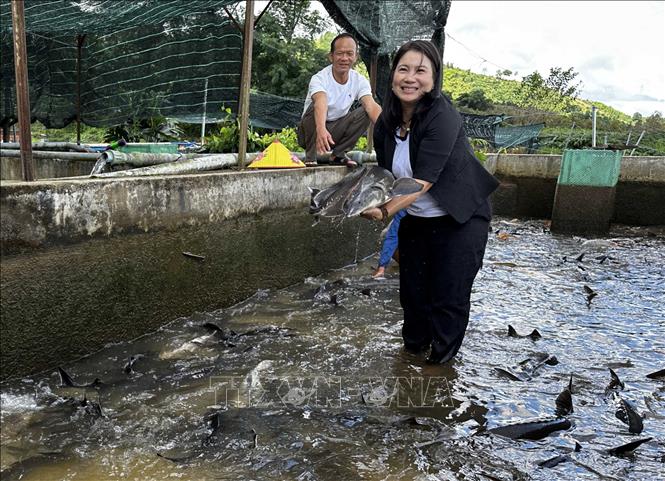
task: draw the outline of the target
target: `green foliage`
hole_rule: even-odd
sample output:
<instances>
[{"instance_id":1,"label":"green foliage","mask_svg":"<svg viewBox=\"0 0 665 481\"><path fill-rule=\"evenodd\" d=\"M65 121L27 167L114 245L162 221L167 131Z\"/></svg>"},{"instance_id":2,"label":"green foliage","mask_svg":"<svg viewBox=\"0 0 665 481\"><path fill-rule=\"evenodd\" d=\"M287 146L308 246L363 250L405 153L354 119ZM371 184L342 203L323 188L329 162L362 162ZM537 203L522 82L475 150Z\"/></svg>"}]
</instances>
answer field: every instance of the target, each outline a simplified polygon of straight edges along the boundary
<instances>
[{"instance_id":1,"label":"green foliage","mask_svg":"<svg viewBox=\"0 0 665 481\"><path fill-rule=\"evenodd\" d=\"M367 149L367 146L368 140L366 136L361 136L352 150L363 151L364 153Z\"/></svg>"},{"instance_id":2,"label":"green foliage","mask_svg":"<svg viewBox=\"0 0 665 481\"><path fill-rule=\"evenodd\" d=\"M60 129L46 129L40 122L36 122L31 125L31 134L33 142L47 141L50 142L76 142L77 134L75 121L65 127ZM81 143L89 144L102 143L105 131L103 128L92 127L81 124ZM18 125L17 130L18 133Z\"/></svg>"},{"instance_id":3,"label":"green foliage","mask_svg":"<svg viewBox=\"0 0 665 481\"><path fill-rule=\"evenodd\" d=\"M491 104L486 97L484 92L480 89L475 89L470 92L464 93L457 97L456 102L458 106L471 108L471 109L480 111L484 111L490 108Z\"/></svg>"},{"instance_id":4,"label":"green foliage","mask_svg":"<svg viewBox=\"0 0 665 481\"><path fill-rule=\"evenodd\" d=\"M126 123L110 128L105 131L104 138L104 142L111 142L123 139L128 142L168 142L177 141L183 133L177 121L159 116L145 119L130 119Z\"/></svg>"},{"instance_id":5,"label":"green foliage","mask_svg":"<svg viewBox=\"0 0 665 481\"><path fill-rule=\"evenodd\" d=\"M212 153L224 153L237 152L239 143L239 121L235 119L233 114L230 108L223 109L224 117L206 136L205 144L206 150ZM297 141L297 132L295 128L286 128L278 133L273 132L261 134L251 127L248 128L247 143L247 152L254 152L262 151L277 138L289 151L294 152L303 151Z\"/></svg>"},{"instance_id":6,"label":"green foliage","mask_svg":"<svg viewBox=\"0 0 665 481\"><path fill-rule=\"evenodd\" d=\"M287 97L301 98L305 95L311 76L328 64L329 40L330 35L324 35L324 39L317 39L325 26L322 18L317 10L310 10L310 0L291 0L287 1L273 2L262 18L257 27L253 52L252 84L261 91Z\"/></svg>"}]
</instances>

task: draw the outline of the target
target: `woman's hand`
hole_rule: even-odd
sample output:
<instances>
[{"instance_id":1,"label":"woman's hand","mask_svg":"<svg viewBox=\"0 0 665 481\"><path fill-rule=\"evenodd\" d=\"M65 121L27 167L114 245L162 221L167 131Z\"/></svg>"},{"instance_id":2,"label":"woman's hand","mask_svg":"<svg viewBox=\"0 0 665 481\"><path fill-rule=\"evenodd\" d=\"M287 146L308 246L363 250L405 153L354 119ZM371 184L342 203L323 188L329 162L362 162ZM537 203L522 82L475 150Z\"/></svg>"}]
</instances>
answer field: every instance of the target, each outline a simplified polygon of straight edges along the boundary
<instances>
[{"instance_id":1,"label":"woman's hand","mask_svg":"<svg viewBox=\"0 0 665 481\"><path fill-rule=\"evenodd\" d=\"M383 220L383 215L380 209L375 207L376 208L371 208L364 211L360 214L363 217L372 220L376 220L380 221Z\"/></svg>"}]
</instances>

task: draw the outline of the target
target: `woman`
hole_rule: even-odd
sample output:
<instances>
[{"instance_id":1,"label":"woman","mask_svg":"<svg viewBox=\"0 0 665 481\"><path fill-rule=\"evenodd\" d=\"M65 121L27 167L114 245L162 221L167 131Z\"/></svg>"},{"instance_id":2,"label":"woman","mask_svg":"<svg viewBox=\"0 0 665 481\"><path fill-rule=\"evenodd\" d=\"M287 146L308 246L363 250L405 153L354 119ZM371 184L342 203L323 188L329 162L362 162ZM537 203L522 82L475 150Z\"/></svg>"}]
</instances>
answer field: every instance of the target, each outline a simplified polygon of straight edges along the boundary
<instances>
[{"instance_id":1,"label":"woman","mask_svg":"<svg viewBox=\"0 0 665 481\"><path fill-rule=\"evenodd\" d=\"M402 334L406 351L416 354L431 348L427 363L443 363L453 358L462 344L469 318L471 289L475 276L482 265L491 213L488 197L498 187L498 181L486 171L474 155L463 127L461 115L441 92L441 55L431 42L417 40L405 43L396 53L391 70L391 89L384 103L384 109L375 127L374 137L378 164L392 172L396 178L411 177L424 186L419 193L394 198L383 206L366 210L363 217L384 221L402 209L407 208L407 215L402 218L398 235L398 247L400 255L400 299L404 312Z\"/></svg>"}]
</instances>

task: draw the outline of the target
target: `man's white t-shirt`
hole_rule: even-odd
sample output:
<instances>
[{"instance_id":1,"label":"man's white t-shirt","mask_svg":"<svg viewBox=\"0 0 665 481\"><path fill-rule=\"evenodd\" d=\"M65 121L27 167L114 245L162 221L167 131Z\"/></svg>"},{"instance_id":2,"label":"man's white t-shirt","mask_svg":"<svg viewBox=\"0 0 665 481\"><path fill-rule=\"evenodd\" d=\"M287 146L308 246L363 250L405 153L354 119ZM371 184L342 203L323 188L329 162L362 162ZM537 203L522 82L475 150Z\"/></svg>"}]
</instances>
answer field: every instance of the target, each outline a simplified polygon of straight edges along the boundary
<instances>
[{"instance_id":1,"label":"man's white t-shirt","mask_svg":"<svg viewBox=\"0 0 665 481\"><path fill-rule=\"evenodd\" d=\"M345 84L340 84L334 79L332 71L332 65L329 65L313 76L310 81L303 112L303 117L312 103L312 95L318 92L325 92L327 96L328 109L327 114L327 121L331 121L339 119L347 114L355 100L358 100L366 95L372 95L371 88L368 80L354 70L349 70L349 78Z\"/></svg>"}]
</instances>

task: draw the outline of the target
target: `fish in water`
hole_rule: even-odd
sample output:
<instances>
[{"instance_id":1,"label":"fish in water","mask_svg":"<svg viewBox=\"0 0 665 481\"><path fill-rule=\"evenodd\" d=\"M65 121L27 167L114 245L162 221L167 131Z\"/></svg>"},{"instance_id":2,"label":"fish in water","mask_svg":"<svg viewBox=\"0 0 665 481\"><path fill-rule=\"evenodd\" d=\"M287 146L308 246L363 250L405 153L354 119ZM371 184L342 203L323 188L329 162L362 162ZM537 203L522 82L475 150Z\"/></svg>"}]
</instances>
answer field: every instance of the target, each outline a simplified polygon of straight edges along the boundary
<instances>
[{"instance_id":1,"label":"fish in water","mask_svg":"<svg viewBox=\"0 0 665 481\"><path fill-rule=\"evenodd\" d=\"M123 369L124 374L132 374L135 372L134 369L134 364L135 364L137 360L141 359L143 356L142 354L136 354L138 355L134 355L130 356L128 360Z\"/></svg>"},{"instance_id":2,"label":"fish in water","mask_svg":"<svg viewBox=\"0 0 665 481\"><path fill-rule=\"evenodd\" d=\"M530 334L526 335L519 335L512 325L508 325L508 336L510 337L519 338L528 337L534 340L538 339L542 337L538 330L537 329L533 329L533 330Z\"/></svg>"},{"instance_id":3,"label":"fish in water","mask_svg":"<svg viewBox=\"0 0 665 481\"><path fill-rule=\"evenodd\" d=\"M103 385L102 381L98 378L95 378L92 382L87 384L83 384L75 383L69 374L65 371L62 368L58 367L58 371L60 378L61 383L61 387L86 388L97 388Z\"/></svg>"},{"instance_id":4,"label":"fish in water","mask_svg":"<svg viewBox=\"0 0 665 481\"><path fill-rule=\"evenodd\" d=\"M538 420L534 421L509 425L489 429L488 432L513 439L523 439L536 440L541 439L556 431L565 430L571 428L571 422L567 419L561 417L556 419Z\"/></svg>"},{"instance_id":5,"label":"fish in water","mask_svg":"<svg viewBox=\"0 0 665 481\"><path fill-rule=\"evenodd\" d=\"M572 385L573 375L571 374L568 386L558 395L555 401L556 409L555 414L558 416L564 416L574 412L573 410L572 393Z\"/></svg>"},{"instance_id":6,"label":"fish in water","mask_svg":"<svg viewBox=\"0 0 665 481\"><path fill-rule=\"evenodd\" d=\"M617 374L612 370L614 369L609 368L611 378L610 382L605 391L607 393L612 391L621 390L625 389L625 384L621 381Z\"/></svg>"},{"instance_id":7,"label":"fish in water","mask_svg":"<svg viewBox=\"0 0 665 481\"><path fill-rule=\"evenodd\" d=\"M570 461L573 459L567 454L562 454L538 463L538 467L548 468L552 468L564 462ZM580 452L582 448L579 443L575 442L574 452Z\"/></svg>"},{"instance_id":8,"label":"fish in water","mask_svg":"<svg viewBox=\"0 0 665 481\"><path fill-rule=\"evenodd\" d=\"M518 381L527 381L531 379L529 375L525 373L521 372L516 372L508 368L498 367L495 366L494 369L500 376L513 380Z\"/></svg>"},{"instance_id":9,"label":"fish in water","mask_svg":"<svg viewBox=\"0 0 665 481\"><path fill-rule=\"evenodd\" d=\"M208 322L202 325L209 333L198 337L184 343L179 347L171 351L167 351L160 353L159 357L163 360L174 359L181 359L189 356L201 349L201 347L210 347L216 345L222 344L228 347L236 347L229 341L238 334L229 329L224 329L212 323Z\"/></svg>"},{"instance_id":10,"label":"fish in water","mask_svg":"<svg viewBox=\"0 0 665 481\"><path fill-rule=\"evenodd\" d=\"M615 416L624 423L629 426L629 432L636 434L640 434L643 429L643 421L641 415L636 410L634 406L629 402L622 398L616 393L614 393L615 398L615 402L617 402L618 406Z\"/></svg>"},{"instance_id":11,"label":"fish in water","mask_svg":"<svg viewBox=\"0 0 665 481\"><path fill-rule=\"evenodd\" d=\"M665 369L660 369L662 370L656 371L654 372L646 375L647 378L652 379L661 379L665 378Z\"/></svg>"},{"instance_id":12,"label":"fish in water","mask_svg":"<svg viewBox=\"0 0 665 481\"><path fill-rule=\"evenodd\" d=\"M584 284L584 289L587 296L587 306L590 307L591 302L598 294L598 293L588 286Z\"/></svg>"},{"instance_id":13,"label":"fish in water","mask_svg":"<svg viewBox=\"0 0 665 481\"><path fill-rule=\"evenodd\" d=\"M389 171L377 166L365 166L350 173L338 182L323 190L311 189L310 213L325 217L354 217L368 209L382 205L394 197L416 193L421 191L424 186L411 178L401 178L396 180Z\"/></svg>"},{"instance_id":14,"label":"fish in water","mask_svg":"<svg viewBox=\"0 0 665 481\"><path fill-rule=\"evenodd\" d=\"M649 438L645 438L634 441L614 448L608 450L608 453L614 455L622 455L630 453L640 446L643 443L651 441L652 439L650 436Z\"/></svg>"}]
</instances>

